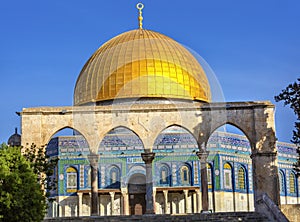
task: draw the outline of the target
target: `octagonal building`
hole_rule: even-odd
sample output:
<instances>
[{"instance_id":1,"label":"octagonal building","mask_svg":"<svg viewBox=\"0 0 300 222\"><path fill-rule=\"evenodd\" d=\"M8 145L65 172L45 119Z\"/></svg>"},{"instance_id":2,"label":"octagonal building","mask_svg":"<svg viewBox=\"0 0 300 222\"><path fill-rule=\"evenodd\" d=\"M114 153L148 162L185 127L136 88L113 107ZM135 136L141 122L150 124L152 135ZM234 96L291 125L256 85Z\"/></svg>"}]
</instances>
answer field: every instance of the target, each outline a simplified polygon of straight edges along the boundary
<instances>
[{"instance_id":1,"label":"octagonal building","mask_svg":"<svg viewBox=\"0 0 300 222\"><path fill-rule=\"evenodd\" d=\"M57 188L49 190L52 202L47 216L54 217L67 216L157 214L170 214L199 213L203 210L222 211L248 211L259 210L257 202L265 192L277 206L287 198L280 198L279 181L278 155L275 136L274 115L274 105L267 101L249 102L212 102L210 85L204 69L190 51L171 38L160 33L142 28L141 7L138 28L121 34L104 43L88 60L82 69L77 79L74 91L74 106L24 108L21 113L22 123L22 146L27 146L34 143L38 146L46 145L47 154L52 158L59 158L55 172L49 180ZM226 124L231 124L243 132L243 136L230 133L215 131ZM282 150L288 149L294 162L296 157L295 148L288 144L281 144ZM57 136L57 133L67 128L73 129L72 135ZM299 200L293 193L288 197L290 202ZM282 160L282 169L288 169L289 163ZM294 172L286 170L283 175L289 175ZM271 167L264 167L266 163Z\"/></svg>"}]
</instances>

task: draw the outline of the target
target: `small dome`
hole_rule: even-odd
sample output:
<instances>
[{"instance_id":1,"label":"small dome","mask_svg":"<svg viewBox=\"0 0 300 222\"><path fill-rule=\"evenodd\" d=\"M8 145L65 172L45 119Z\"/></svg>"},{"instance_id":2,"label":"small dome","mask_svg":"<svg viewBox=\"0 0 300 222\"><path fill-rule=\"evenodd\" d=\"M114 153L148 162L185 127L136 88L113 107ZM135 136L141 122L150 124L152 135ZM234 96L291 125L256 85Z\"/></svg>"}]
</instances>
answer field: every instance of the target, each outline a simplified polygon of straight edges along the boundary
<instances>
[{"instance_id":1,"label":"small dome","mask_svg":"<svg viewBox=\"0 0 300 222\"><path fill-rule=\"evenodd\" d=\"M211 98L210 87L206 76L201 66L192 54L185 48L177 42L170 38L157 32L141 29L137 29L119 35L113 38L100 47L91 57L84 66L77 80L74 92L74 105L80 105L108 100L127 98L143 98L147 97L158 98L169 98L191 100L196 100L206 102L210 102Z\"/></svg>"},{"instance_id":2,"label":"small dome","mask_svg":"<svg viewBox=\"0 0 300 222\"><path fill-rule=\"evenodd\" d=\"M9 137L8 141L8 145L11 146L21 146L21 135L18 134L17 129L16 127L15 129L15 133Z\"/></svg>"}]
</instances>

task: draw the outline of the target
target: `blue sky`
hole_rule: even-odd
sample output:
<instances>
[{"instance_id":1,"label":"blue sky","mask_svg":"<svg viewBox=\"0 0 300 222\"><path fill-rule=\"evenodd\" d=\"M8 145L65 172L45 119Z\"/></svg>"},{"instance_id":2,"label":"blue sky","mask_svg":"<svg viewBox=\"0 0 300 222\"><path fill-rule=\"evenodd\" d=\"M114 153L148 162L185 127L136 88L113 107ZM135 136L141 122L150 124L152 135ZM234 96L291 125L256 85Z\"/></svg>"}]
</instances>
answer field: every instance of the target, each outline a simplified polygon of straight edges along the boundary
<instances>
[{"instance_id":1,"label":"blue sky","mask_svg":"<svg viewBox=\"0 0 300 222\"><path fill-rule=\"evenodd\" d=\"M276 105L276 133L279 140L287 142L290 140L295 119L293 112L281 103L275 103L273 97L290 83L300 77L300 2L296 0L281 1L277 0L254 0L250 1L230 0L223 1L219 0L174 0L170 1L154 0L144 0L144 28L160 32L193 49L207 61L214 71L222 87L226 101L248 101L269 100ZM121 0L107 1L91 0L87 1L71 0L11 0L1 2L0 11L0 74L1 88L0 99L1 103L0 120L0 142L6 142L8 138L14 131L15 127L20 127L20 119L15 113L25 107L72 105L73 92L76 79L86 61L100 45L120 33L137 28L137 10L135 6L138 1Z\"/></svg>"}]
</instances>

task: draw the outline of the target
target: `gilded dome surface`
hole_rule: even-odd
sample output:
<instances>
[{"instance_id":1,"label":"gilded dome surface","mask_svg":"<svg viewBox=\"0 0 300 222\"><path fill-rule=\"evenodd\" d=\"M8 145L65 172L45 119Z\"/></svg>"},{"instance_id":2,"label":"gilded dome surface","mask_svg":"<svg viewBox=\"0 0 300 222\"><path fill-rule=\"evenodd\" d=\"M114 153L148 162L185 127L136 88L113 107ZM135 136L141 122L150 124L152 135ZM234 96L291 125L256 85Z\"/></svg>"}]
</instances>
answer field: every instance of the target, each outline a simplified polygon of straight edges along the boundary
<instances>
[{"instance_id":1,"label":"gilded dome surface","mask_svg":"<svg viewBox=\"0 0 300 222\"><path fill-rule=\"evenodd\" d=\"M211 97L209 84L206 76L201 66L191 53L177 42L170 38L157 32L142 29L138 29L123 33L113 38L104 44L92 55L83 68L77 80L74 93L74 105L79 105L116 99L149 97L156 98L174 98L209 102Z\"/></svg>"}]
</instances>

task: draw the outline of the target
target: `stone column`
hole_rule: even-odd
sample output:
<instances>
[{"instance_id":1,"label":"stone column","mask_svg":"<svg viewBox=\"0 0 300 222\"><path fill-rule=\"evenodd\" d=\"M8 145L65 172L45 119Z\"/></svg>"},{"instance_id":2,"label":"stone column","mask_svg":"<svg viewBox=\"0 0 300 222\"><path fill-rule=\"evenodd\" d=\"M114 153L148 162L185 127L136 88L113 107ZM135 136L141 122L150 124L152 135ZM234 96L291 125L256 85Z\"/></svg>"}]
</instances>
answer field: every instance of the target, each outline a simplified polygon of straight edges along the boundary
<instances>
[{"instance_id":1,"label":"stone column","mask_svg":"<svg viewBox=\"0 0 300 222\"><path fill-rule=\"evenodd\" d=\"M114 212L114 204L115 192L109 192L111 199L111 215L112 215L116 214Z\"/></svg>"},{"instance_id":2,"label":"stone column","mask_svg":"<svg viewBox=\"0 0 300 222\"><path fill-rule=\"evenodd\" d=\"M124 189L122 189L121 193L122 191L123 205L123 214L125 215L129 215L129 199L128 199L129 197L127 189L122 190Z\"/></svg>"},{"instance_id":3,"label":"stone column","mask_svg":"<svg viewBox=\"0 0 300 222\"><path fill-rule=\"evenodd\" d=\"M255 209L257 208L256 204L259 199L263 193L266 193L272 200L276 205L280 206L279 182L278 173L277 152L262 152L254 151L251 156L252 160L253 182L254 195L254 199Z\"/></svg>"},{"instance_id":4,"label":"stone column","mask_svg":"<svg viewBox=\"0 0 300 222\"><path fill-rule=\"evenodd\" d=\"M258 211L260 207L259 206L259 201L263 193L266 193L274 203L280 207L280 196L279 187L278 168L278 164L276 143L275 128L274 105L269 103L260 107L257 106L253 111L253 119L254 120L250 121L253 127L253 135L250 141L252 148L252 152L251 156L252 160L253 180L254 198L255 210Z\"/></svg>"},{"instance_id":5,"label":"stone column","mask_svg":"<svg viewBox=\"0 0 300 222\"><path fill-rule=\"evenodd\" d=\"M188 195L189 191L187 190L183 190L184 194L185 202L185 213L190 213L190 207L191 209L190 202L188 200Z\"/></svg>"},{"instance_id":6,"label":"stone column","mask_svg":"<svg viewBox=\"0 0 300 222\"><path fill-rule=\"evenodd\" d=\"M98 165L99 155L95 154L91 154L87 156L91 166L91 216L98 216L99 214L99 208L98 189Z\"/></svg>"},{"instance_id":7,"label":"stone column","mask_svg":"<svg viewBox=\"0 0 300 222\"><path fill-rule=\"evenodd\" d=\"M152 211L156 212L156 189L157 188L153 187L153 204L154 210Z\"/></svg>"},{"instance_id":8,"label":"stone column","mask_svg":"<svg viewBox=\"0 0 300 222\"><path fill-rule=\"evenodd\" d=\"M208 197L208 187L207 172L207 168L206 166L207 162L207 158L209 154L209 152L205 150L201 150L197 152L196 153L200 161L201 175L201 181L202 199L202 210L204 211L208 211L208 206L209 202Z\"/></svg>"},{"instance_id":9,"label":"stone column","mask_svg":"<svg viewBox=\"0 0 300 222\"><path fill-rule=\"evenodd\" d=\"M81 193L77 192L78 198L78 208L77 213L78 211L78 216L82 216L82 199L83 193Z\"/></svg>"},{"instance_id":10,"label":"stone column","mask_svg":"<svg viewBox=\"0 0 300 222\"><path fill-rule=\"evenodd\" d=\"M192 213L197 213L197 196L195 192L193 192L192 197L193 205L193 209Z\"/></svg>"},{"instance_id":11,"label":"stone column","mask_svg":"<svg viewBox=\"0 0 300 222\"><path fill-rule=\"evenodd\" d=\"M153 184L152 167L152 163L155 156L155 153L151 152L147 152L145 153L141 153L142 158L146 165L146 214L155 214L154 210L154 206L153 191Z\"/></svg>"},{"instance_id":12,"label":"stone column","mask_svg":"<svg viewBox=\"0 0 300 222\"><path fill-rule=\"evenodd\" d=\"M168 206L168 190L163 190L164 199L165 211L164 213L166 214L170 214L170 208Z\"/></svg>"},{"instance_id":13,"label":"stone column","mask_svg":"<svg viewBox=\"0 0 300 222\"><path fill-rule=\"evenodd\" d=\"M196 189L197 199L197 213L200 213L201 211L201 193L199 188L197 191Z\"/></svg>"}]
</instances>

